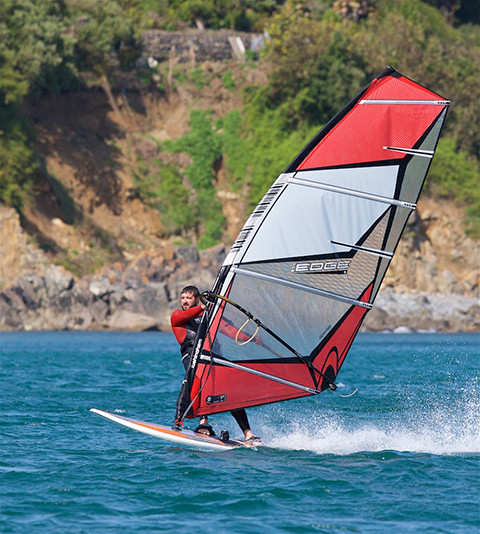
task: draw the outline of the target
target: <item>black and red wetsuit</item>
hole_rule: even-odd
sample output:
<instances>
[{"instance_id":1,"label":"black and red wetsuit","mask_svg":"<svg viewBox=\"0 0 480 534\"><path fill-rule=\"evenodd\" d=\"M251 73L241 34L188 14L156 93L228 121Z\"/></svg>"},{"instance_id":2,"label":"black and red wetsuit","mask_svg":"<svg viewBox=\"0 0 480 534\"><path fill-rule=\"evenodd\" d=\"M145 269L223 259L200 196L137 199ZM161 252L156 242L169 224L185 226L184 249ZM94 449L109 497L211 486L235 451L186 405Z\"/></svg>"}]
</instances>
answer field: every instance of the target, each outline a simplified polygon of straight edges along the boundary
<instances>
[{"instance_id":1,"label":"black and red wetsuit","mask_svg":"<svg viewBox=\"0 0 480 534\"><path fill-rule=\"evenodd\" d=\"M185 310L177 310L172 313L171 320L171 324L173 332L179 344L182 357L182 362L187 372L189 366L194 342L201 320L203 314L203 310L202 306L198 305ZM243 432L250 429L247 415L244 409L230 411ZM234 327L226 324L225 327L219 330L231 337L236 335L232 332L237 332ZM243 339L243 333L239 339Z\"/></svg>"},{"instance_id":2,"label":"black and red wetsuit","mask_svg":"<svg viewBox=\"0 0 480 534\"><path fill-rule=\"evenodd\" d=\"M174 334L180 346L182 360L185 370L187 370L189 366L193 345L201 320L203 314L203 310L202 306L198 305L185 310L178 310L174 311L171 317L171 323Z\"/></svg>"}]
</instances>

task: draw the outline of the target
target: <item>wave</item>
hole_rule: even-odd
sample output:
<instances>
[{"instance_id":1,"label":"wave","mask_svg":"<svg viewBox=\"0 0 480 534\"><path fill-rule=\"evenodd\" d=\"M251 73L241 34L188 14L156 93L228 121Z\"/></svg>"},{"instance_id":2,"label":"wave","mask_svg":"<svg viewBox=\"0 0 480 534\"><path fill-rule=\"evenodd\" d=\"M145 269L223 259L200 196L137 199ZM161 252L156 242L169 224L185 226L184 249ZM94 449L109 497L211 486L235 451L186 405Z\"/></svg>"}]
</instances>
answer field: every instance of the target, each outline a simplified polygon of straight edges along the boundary
<instances>
[{"instance_id":1,"label":"wave","mask_svg":"<svg viewBox=\"0 0 480 534\"><path fill-rule=\"evenodd\" d=\"M305 450L324 455L348 455L363 452L395 451L441 455L474 454L480 453L480 402L472 399L463 405L460 411L451 406L433 407L429 410L397 414L388 421L383 413L375 422L370 414L370 421L352 422L351 414L347 417L340 415L326 417L319 414L315 417L303 417L281 429L282 436L278 436L278 430L268 423L262 428L265 444L270 447L289 450Z\"/></svg>"}]
</instances>

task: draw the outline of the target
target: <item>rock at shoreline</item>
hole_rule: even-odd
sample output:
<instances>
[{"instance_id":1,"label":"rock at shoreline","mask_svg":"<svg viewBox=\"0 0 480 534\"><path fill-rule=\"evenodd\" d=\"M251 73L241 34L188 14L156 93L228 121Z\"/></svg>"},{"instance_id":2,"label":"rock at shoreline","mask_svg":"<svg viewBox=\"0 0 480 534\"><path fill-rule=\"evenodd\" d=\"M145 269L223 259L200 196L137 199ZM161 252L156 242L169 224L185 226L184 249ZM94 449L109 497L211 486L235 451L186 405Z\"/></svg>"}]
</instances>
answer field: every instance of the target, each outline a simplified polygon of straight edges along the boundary
<instances>
[{"instance_id":1,"label":"rock at shoreline","mask_svg":"<svg viewBox=\"0 0 480 534\"><path fill-rule=\"evenodd\" d=\"M48 298L54 298L60 294L61 292L70 290L74 284L74 280L72 275L61 266L54 266L47 270L45 277L45 284Z\"/></svg>"},{"instance_id":2,"label":"rock at shoreline","mask_svg":"<svg viewBox=\"0 0 480 534\"><path fill-rule=\"evenodd\" d=\"M61 266L50 266L44 276L28 274L21 277L0 293L0 330L71 330L104 329L139 331L155 329L170 330L170 315L177 306L180 292L185 285L194 284L203 289L210 288L214 280L224 254L224 246L218 246L199 254L196 248L184 246L162 250L154 253L143 253L127 265L118 263L104 267L92 276L78 280Z\"/></svg>"},{"instance_id":3,"label":"rock at shoreline","mask_svg":"<svg viewBox=\"0 0 480 534\"><path fill-rule=\"evenodd\" d=\"M199 253L194 247L173 247L151 253L144 252L128 264L118 263L104 267L92 276L77 280L62 267L54 266L47 269L45 276L26 274L0 293L0 330L75 330L100 329L139 331L155 329L170 331L170 315L177 307L181 290L185 285L194 284L202 290L211 288L225 254L225 247L220 245ZM388 288L380 291L373 308L367 315L362 327L362 331L480 331L480 306L476 298L452 293L397 293Z\"/></svg>"},{"instance_id":4,"label":"rock at shoreline","mask_svg":"<svg viewBox=\"0 0 480 534\"><path fill-rule=\"evenodd\" d=\"M401 293L396 293L390 290L385 290L379 292L373 308L367 315L362 327L362 331L375 331L390 330L399 332L401 327L418 331L444 331L453 332L458 331L473 332L480 331L480 308L477 299L456 294L426 293L415 294Z\"/></svg>"},{"instance_id":5,"label":"rock at shoreline","mask_svg":"<svg viewBox=\"0 0 480 534\"><path fill-rule=\"evenodd\" d=\"M108 327L112 330L136 331L157 330L158 328L156 320L150 316L125 310L117 310L110 318L108 322Z\"/></svg>"}]
</instances>

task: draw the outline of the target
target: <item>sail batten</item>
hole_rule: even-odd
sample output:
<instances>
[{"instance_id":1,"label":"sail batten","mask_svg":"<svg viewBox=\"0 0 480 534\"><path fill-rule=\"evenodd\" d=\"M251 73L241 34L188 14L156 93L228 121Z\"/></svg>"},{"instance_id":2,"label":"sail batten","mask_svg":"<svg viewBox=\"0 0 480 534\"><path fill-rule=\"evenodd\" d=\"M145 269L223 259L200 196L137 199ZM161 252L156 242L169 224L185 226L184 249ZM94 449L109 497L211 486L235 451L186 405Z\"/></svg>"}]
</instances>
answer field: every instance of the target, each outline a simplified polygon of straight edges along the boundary
<instances>
[{"instance_id":1,"label":"sail batten","mask_svg":"<svg viewBox=\"0 0 480 534\"><path fill-rule=\"evenodd\" d=\"M177 404L186 411L191 403L193 417L291 399L321 392L334 382L366 315L372 306L410 215L416 205L436 148L448 108L449 101L388 67L315 135L273 183L246 222L229 252L215 282L194 347L192 366L187 373L186 398Z\"/></svg>"},{"instance_id":2,"label":"sail batten","mask_svg":"<svg viewBox=\"0 0 480 534\"><path fill-rule=\"evenodd\" d=\"M334 244L351 249L360 251L375 255L380 257L387 258L393 258L393 253L383 250L379 250L371 248L353 245L351 244L342 243L332 240L331 242Z\"/></svg>"},{"instance_id":3,"label":"sail batten","mask_svg":"<svg viewBox=\"0 0 480 534\"><path fill-rule=\"evenodd\" d=\"M404 207L412 210L416 208L416 205L408 202L403 201L359 191L346 188L338 187L323 183L310 181L302 178L295 177L293 178L288 178L288 181L293 184L301 185L313 188L322 189L346 195L353 196L378 202L388 204Z\"/></svg>"},{"instance_id":4,"label":"sail batten","mask_svg":"<svg viewBox=\"0 0 480 534\"><path fill-rule=\"evenodd\" d=\"M436 101L424 100L362 100L358 103L361 105L423 105L444 106L449 104L449 101L441 100Z\"/></svg>"},{"instance_id":5,"label":"sail batten","mask_svg":"<svg viewBox=\"0 0 480 534\"><path fill-rule=\"evenodd\" d=\"M202 360L207 361L207 362L212 361L217 364L236 369L276 382L286 385L293 388L298 389L311 394L318 394L322 392L319 390L289 381L276 376L259 371L252 368L247 367L233 363L227 360L206 356L202 356Z\"/></svg>"},{"instance_id":6,"label":"sail batten","mask_svg":"<svg viewBox=\"0 0 480 534\"><path fill-rule=\"evenodd\" d=\"M385 146L384 149L387 150L404 153L427 158L432 159L434 155L434 151L428 150L421 150L404 148L392 147Z\"/></svg>"},{"instance_id":7,"label":"sail batten","mask_svg":"<svg viewBox=\"0 0 480 534\"><path fill-rule=\"evenodd\" d=\"M372 305L367 303L337 294L313 288L309 286L293 282L257 272L255 272L237 267L233 267L233 271L234 273L252 277L282 285L284 285L301 291L313 293L324 297L369 309L371 309Z\"/></svg>"}]
</instances>

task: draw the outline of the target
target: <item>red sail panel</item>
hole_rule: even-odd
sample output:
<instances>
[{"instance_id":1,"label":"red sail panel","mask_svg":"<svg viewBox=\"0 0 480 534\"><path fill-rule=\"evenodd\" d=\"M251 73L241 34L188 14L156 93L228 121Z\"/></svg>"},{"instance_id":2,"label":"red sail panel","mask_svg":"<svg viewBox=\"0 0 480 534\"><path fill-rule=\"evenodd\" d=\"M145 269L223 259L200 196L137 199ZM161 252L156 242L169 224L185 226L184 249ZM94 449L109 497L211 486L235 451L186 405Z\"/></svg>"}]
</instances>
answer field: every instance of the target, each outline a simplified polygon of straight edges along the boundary
<instances>
[{"instance_id":1,"label":"red sail panel","mask_svg":"<svg viewBox=\"0 0 480 534\"><path fill-rule=\"evenodd\" d=\"M306 170L315 168L353 164L403 158L406 154L392 151L387 152L383 147L414 148L431 124L443 110L443 106L415 104L362 104L361 101L382 100L439 101L439 96L413 83L405 77L397 78L387 76L373 83L354 107L337 125L333 127L298 166L297 170Z\"/></svg>"},{"instance_id":2,"label":"red sail panel","mask_svg":"<svg viewBox=\"0 0 480 534\"><path fill-rule=\"evenodd\" d=\"M206 380L194 407L194 416L205 415L297 398L310 395L309 393L287 385L237 369L214 364L208 373L208 365L200 364L197 369L196 378ZM315 367L325 373L330 366L335 379L367 311L365 308L354 306L343 320L336 331L314 359L313 363ZM317 389L325 389L326 387L321 380L318 388L314 384L311 373L307 365L299 361L291 363L277 362L273 363L267 362L242 364L246 367L292 382ZM371 293L372 285L361 299L367 303ZM208 403L209 397L223 400L219 402Z\"/></svg>"}]
</instances>

